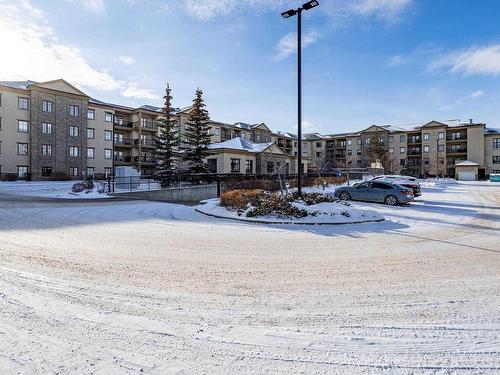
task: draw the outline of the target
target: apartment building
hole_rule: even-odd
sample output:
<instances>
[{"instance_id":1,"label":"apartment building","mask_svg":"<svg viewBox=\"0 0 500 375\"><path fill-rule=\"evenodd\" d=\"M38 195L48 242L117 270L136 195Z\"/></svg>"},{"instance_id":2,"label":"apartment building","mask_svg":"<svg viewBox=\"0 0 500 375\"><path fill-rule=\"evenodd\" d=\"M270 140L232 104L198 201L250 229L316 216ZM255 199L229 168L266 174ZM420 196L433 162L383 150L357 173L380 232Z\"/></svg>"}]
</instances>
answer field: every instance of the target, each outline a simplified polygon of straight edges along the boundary
<instances>
[{"instance_id":1,"label":"apartment building","mask_svg":"<svg viewBox=\"0 0 500 375\"><path fill-rule=\"evenodd\" d=\"M152 174L157 163L154 138L159 133L155 121L161 114L161 108L146 105L136 108L104 102L90 97L66 81L61 79L42 83L30 81L0 82L0 175L24 177L29 173L33 179L80 178L85 175L107 175L120 173L121 169L132 168L144 175ZM492 173L500 173L500 130L488 128L484 123L453 121L436 121L408 126L374 125L355 132L323 135L318 133L304 133L302 143L302 167L305 172L310 171L370 167L374 161L370 153L371 144L375 138L382 144L385 152L384 167L387 173L398 173L420 176L443 175L457 177L457 164L466 161L476 165L476 177L481 179ZM212 173L274 173L278 170L293 173L297 172L298 142L296 134L279 131L274 132L264 123L249 124L238 122L232 124L211 120L209 126L212 144L207 162ZM178 123L181 141L186 133L186 124L192 107L177 108L173 114ZM187 167L184 163L178 162L180 170Z\"/></svg>"}]
</instances>

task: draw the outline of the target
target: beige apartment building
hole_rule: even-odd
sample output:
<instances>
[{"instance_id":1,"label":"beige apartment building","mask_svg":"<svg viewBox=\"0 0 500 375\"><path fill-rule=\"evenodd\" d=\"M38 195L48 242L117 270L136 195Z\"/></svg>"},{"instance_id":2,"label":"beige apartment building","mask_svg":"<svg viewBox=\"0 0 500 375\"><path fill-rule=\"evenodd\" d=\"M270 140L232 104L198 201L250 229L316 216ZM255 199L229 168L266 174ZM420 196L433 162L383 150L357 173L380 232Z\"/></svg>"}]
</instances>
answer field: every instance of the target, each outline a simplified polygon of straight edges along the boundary
<instances>
[{"instance_id":1,"label":"beige apartment building","mask_svg":"<svg viewBox=\"0 0 500 375\"><path fill-rule=\"evenodd\" d=\"M122 168L132 168L144 175L152 175L157 163L154 138L159 133L155 121L161 113L161 108L146 105L136 108L108 103L91 98L66 81L60 79L41 83L30 81L0 82L0 177L21 178L28 176L34 179L80 178L85 175L112 175ZM370 146L374 139L379 139L385 150L383 165L387 173L409 174L415 176L443 176L458 177L459 172L468 178L472 175L468 170L472 168L476 178L482 179L493 173L500 173L500 130L488 128L484 123L453 121L435 121L409 126L373 125L356 132L324 135L315 133L304 134L302 147L303 171L308 172L370 167L374 161L370 153ZM207 160L211 173L297 173L298 142L295 134L279 131L274 132L264 123L249 124L238 122L232 124L211 120L208 125L211 137L210 154ZM191 106L175 110L180 135L183 140ZM179 170L187 166L179 161Z\"/></svg>"}]
</instances>

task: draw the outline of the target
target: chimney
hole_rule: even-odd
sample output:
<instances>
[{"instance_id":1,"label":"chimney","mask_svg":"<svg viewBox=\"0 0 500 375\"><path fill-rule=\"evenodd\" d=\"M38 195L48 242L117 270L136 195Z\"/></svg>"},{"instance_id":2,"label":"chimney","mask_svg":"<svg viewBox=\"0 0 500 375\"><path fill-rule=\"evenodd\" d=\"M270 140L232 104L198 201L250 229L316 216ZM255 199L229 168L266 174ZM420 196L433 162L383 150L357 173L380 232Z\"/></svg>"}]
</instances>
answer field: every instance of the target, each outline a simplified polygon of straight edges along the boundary
<instances>
[{"instance_id":1,"label":"chimney","mask_svg":"<svg viewBox=\"0 0 500 375\"><path fill-rule=\"evenodd\" d=\"M473 119L469 119L469 124L472 125L473 123Z\"/></svg>"}]
</instances>

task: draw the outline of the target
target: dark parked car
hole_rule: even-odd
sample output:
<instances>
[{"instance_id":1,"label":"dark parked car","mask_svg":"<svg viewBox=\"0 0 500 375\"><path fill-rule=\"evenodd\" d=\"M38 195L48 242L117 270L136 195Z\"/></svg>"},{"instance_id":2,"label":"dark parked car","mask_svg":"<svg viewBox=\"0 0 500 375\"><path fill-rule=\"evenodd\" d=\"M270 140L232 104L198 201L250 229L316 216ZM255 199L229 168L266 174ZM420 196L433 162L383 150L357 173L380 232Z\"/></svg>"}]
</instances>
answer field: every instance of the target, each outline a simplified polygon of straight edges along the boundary
<instances>
[{"instance_id":1,"label":"dark parked car","mask_svg":"<svg viewBox=\"0 0 500 375\"><path fill-rule=\"evenodd\" d=\"M408 188L413 190L414 197L418 197L422 195L421 188L416 178L408 176L394 175L384 175L378 176L370 180L372 181L387 182L400 185Z\"/></svg>"},{"instance_id":2,"label":"dark parked car","mask_svg":"<svg viewBox=\"0 0 500 375\"><path fill-rule=\"evenodd\" d=\"M342 200L356 200L374 202L382 202L391 205L405 204L413 201L414 199L413 191L411 189L395 184L387 182L371 181L365 181L367 182L358 183L351 187L343 187L339 188L334 192L335 196Z\"/></svg>"}]
</instances>

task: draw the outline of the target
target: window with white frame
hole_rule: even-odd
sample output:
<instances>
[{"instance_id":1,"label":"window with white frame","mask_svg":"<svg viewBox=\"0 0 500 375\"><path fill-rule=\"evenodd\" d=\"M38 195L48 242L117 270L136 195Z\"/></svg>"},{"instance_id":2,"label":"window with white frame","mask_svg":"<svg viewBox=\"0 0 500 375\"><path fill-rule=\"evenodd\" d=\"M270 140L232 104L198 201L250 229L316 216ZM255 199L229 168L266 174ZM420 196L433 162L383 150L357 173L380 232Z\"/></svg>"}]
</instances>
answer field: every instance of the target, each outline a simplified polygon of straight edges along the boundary
<instances>
[{"instance_id":1,"label":"window with white frame","mask_svg":"<svg viewBox=\"0 0 500 375\"><path fill-rule=\"evenodd\" d=\"M495 138L493 139L493 143L492 145L493 149L500 149L500 138Z\"/></svg>"},{"instance_id":2,"label":"window with white frame","mask_svg":"<svg viewBox=\"0 0 500 375\"><path fill-rule=\"evenodd\" d=\"M423 140L426 141L430 140L430 133L424 133L423 136Z\"/></svg>"},{"instance_id":3,"label":"window with white frame","mask_svg":"<svg viewBox=\"0 0 500 375\"><path fill-rule=\"evenodd\" d=\"M86 175L89 176L93 176L94 174L94 167L87 167L86 170Z\"/></svg>"},{"instance_id":4,"label":"window with white frame","mask_svg":"<svg viewBox=\"0 0 500 375\"><path fill-rule=\"evenodd\" d=\"M110 149L105 149L104 152L105 150L104 155L105 153L105 159L112 159L112 150Z\"/></svg>"},{"instance_id":5,"label":"window with white frame","mask_svg":"<svg viewBox=\"0 0 500 375\"><path fill-rule=\"evenodd\" d=\"M53 124L51 123L42 123L42 133L45 134L52 134L53 132Z\"/></svg>"},{"instance_id":6,"label":"window with white frame","mask_svg":"<svg viewBox=\"0 0 500 375\"><path fill-rule=\"evenodd\" d=\"M91 128L87 128L87 138L90 139L94 139L95 137L95 129Z\"/></svg>"},{"instance_id":7,"label":"window with white frame","mask_svg":"<svg viewBox=\"0 0 500 375\"><path fill-rule=\"evenodd\" d=\"M406 135L400 135L400 142L405 142L406 137L404 136Z\"/></svg>"},{"instance_id":8,"label":"window with white frame","mask_svg":"<svg viewBox=\"0 0 500 375\"><path fill-rule=\"evenodd\" d=\"M392 147L389 148L389 153L394 153L394 148Z\"/></svg>"},{"instance_id":9,"label":"window with white frame","mask_svg":"<svg viewBox=\"0 0 500 375\"><path fill-rule=\"evenodd\" d=\"M21 178L25 178L28 172L28 166L17 166L18 173L18 177Z\"/></svg>"},{"instance_id":10,"label":"window with white frame","mask_svg":"<svg viewBox=\"0 0 500 375\"><path fill-rule=\"evenodd\" d=\"M70 146L69 149L69 156L72 157L78 157L79 155L79 148L75 146Z\"/></svg>"},{"instance_id":11,"label":"window with white frame","mask_svg":"<svg viewBox=\"0 0 500 375\"><path fill-rule=\"evenodd\" d=\"M109 130L105 130L104 137L105 140L108 141L112 141L113 139L113 132Z\"/></svg>"},{"instance_id":12,"label":"window with white frame","mask_svg":"<svg viewBox=\"0 0 500 375\"><path fill-rule=\"evenodd\" d=\"M444 152L444 145L438 145L438 152Z\"/></svg>"},{"instance_id":13,"label":"window with white frame","mask_svg":"<svg viewBox=\"0 0 500 375\"><path fill-rule=\"evenodd\" d=\"M17 143L17 154L20 155L28 155L28 143Z\"/></svg>"},{"instance_id":14,"label":"window with white frame","mask_svg":"<svg viewBox=\"0 0 500 375\"><path fill-rule=\"evenodd\" d=\"M69 136L74 137L78 137L79 133L79 128L76 126L70 126L69 129Z\"/></svg>"},{"instance_id":15,"label":"window with white frame","mask_svg":"<svg viewBox=\"0 0 500 375\"><path fill-rule=\"evenodd\" d=\"M95 154L95 149L90 147L87 147L87 159L93 159Z\"/></svg>"},{"instance_id":16,"label":"window with white frame","mask_svg":"<svg viewBox=\"0 0 500 375\"><path fill-rule=\"evenodd\" d=\"M53 112L53 103L50 101L42 101L42 111L45 112Z\"/></svg>"},{"instance_id":17,"label":"window with white frame","mask_svg":"<svg viewBox=\"0 0 500 375\"><path fill-rule=\"evenodd\" d=\"M352 144L352 140L350 139L347 140L347 145L351 146Z\"/></svg>"},{"instance_id":18,"label":"window with white frame","mask_svg":"<svg viewBox=\"0 0 500 375\"><path fill-rule=\"evenodd\" d=\"M69 170L70 177L78 177L78 168L76 167L70 167Z\"/></svg>"},{"instance_id":19,"label":"window with white frame","mask_svg":"<svg viewBox=\"0 0 500 375\"><path fill-rule=\"evenodd\" d=\"M51 156L52 154L52 145L44 144L42 146L42 155L47 156Z\"/></svg>"},{"instance_id":20,"label":"window with white frame","mask_svg":"<svg viewBox=\"0 0 500 375\"><path fill-rule=\"evenodd\" d=\"M87 119L94 120L95 120L96 116L96 113L94 109L88 109L87 112Z\"/></svg>"},{"instance_id":21,"label":"window with white frame","mask_svg":"<svg viewBox=\"0 0 500 375\"><path fill-rule=\"evenodd\" d=\"M72 116L79 116L79 106L74 105L70 105L69 108L69 114Z\"/></svg>"},{"instance_id":22,"label":"window with white frame","mask_svg":"<svg viewBox=\"0 0 500 375\"><path fill-rule=\"evenodd\" d=\"M27 133L29 130L29 126L28 121L22 120L18 120L18 132L20 132Z\"/></svg>"},{"instance_id":23,"label":"window with white frame","mask_svg":"<svg viewBox=\"0 0 500 375\"><path fill-rule=\"evenodd\" d=\"M28 110L29 102L30 101L26 98L18 97L18 109L27 110Z\"/></svg>"},{"instance_id":24,"label":"window with white frame","mask_svg":"<svg viewBox=\"0 0 500 375\"><path fill-rule=\"evenodd\" d=\"M113 120L113 114L108 112L106 112L105 115L105 122L112 122Z\"/></svg>"},{"instance_id":25,"label":"window with white frame","mask_svg":"<svg viewBox=\"0 0 500 375\"><path fill-rule=\"evenodd\" d=\"M406 151L405 147L400 147L400 154L404 154Z\"/></svg>"},{"instance_id":26,"label":"window with white frame","mask_svg":"<svg viewBox=\"0 0 500 375\"><path fill-rule=\"evenodd\" d=\"M430 151L430 147L428 145L424 145L423 148L423 152L425 153L429 153Z\"/></svg>"},{"instance_id":27,"label":"window with white frame","mask_svg":"<svg viewBox=\"0 0 500 375\"><path fill-rule=\"evenodd\" d=\"M446 133L442 132L438 132L438 139L444 139L444 134Z\"/></svg>"}]
</instances>

